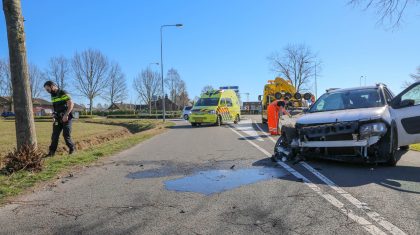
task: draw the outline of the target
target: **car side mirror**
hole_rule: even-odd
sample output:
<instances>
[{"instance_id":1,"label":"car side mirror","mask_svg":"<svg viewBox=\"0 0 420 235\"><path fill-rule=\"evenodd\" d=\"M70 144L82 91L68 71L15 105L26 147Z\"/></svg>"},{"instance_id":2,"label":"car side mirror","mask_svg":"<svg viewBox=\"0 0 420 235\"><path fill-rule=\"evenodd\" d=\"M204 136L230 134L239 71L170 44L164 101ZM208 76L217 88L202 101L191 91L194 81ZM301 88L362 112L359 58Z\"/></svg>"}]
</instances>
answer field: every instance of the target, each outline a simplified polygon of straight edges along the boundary
<instances>
[{"instance_id":1,"label":"car side mirror","mask_svg":"<svg viewBox=\"0 0 420 235\"><path fill-rule=\"evenodd\" d=\"M398 107L401 108L413 106L415 105L415 101L411 99L406 99L404 100L403 100L399 103Z\"/></svg>"},{"instance_id":2,"label":"car side mirror","mask_svg":"<svg viewBox=\"0 0 420 235\"><path fill-rule=\"evenodd\" d=\"M258 101L262 101L262 96L260 94L258 97Z\"/></svg>"}]
</instances>

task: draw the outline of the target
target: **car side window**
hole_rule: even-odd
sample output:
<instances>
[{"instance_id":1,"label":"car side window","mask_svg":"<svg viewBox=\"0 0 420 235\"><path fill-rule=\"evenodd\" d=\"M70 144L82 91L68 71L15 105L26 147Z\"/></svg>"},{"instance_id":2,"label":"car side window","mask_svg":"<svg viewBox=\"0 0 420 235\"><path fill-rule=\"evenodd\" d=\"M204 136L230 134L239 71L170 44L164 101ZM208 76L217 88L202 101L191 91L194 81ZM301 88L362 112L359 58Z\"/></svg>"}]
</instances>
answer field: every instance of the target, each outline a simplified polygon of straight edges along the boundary
<instances>
[{"instance_id":1,"label":"car side window","mask_svg":"<svg viewBox=\"0 0 420 235\"><path fill-rule=\"evenodd\" d=\"M226 101L227 107L232 107L233 106L231 98L226 98Z\"/></svg>"},{"instance_id":2,"label":"car side window","mask_svg":"<svg viewBox=\"0 0 420 235\"><path fill-rule=\"evenodd\" d=\"M420 105L420 84L418 84L418 85L414 87L409 90L401 97L401 101L408 100L412 100L414 101L414 105Z\"/></svg>"}]
</instances>

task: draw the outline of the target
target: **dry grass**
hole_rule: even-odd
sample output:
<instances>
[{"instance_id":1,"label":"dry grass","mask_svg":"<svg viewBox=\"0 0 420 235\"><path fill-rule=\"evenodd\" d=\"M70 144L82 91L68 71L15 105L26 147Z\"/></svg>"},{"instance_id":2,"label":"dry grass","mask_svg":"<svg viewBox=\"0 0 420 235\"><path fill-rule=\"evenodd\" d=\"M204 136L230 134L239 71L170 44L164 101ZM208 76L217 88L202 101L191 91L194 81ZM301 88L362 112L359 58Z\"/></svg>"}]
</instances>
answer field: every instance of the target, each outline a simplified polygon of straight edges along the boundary
<instances>
[{"instance_id":1,"label":"dry grass","mask_svg":"<svg viewBox=\"0 0 420 235\"><path fill-rule=\"evenodd\" d=\"M4 159L4 168L3 170L5 174L11 174L19 171L24 170L35 172L38 172L42 170L42 161L43 153L41 152L33 146L25 146L18 150L14 150L14 151L7 154Z\"/></svg>"},{"instance_id":2,"label":"dry grass","mask_svg":"<svg viewBox=\"0 0 420 235\"><path fill-rule=\"evenodd\" d=\"M86 146L87 147L103 142L112 135L120 137L121 135L129 133L124 126L98 124L94 123L86 123L78 121L74 121L73 126L72 136L77 147L81 147ZM10 152L14 150L16 141L14 120L0 120L0 159ZM38 143L38 147L42 152L47 153L52 131L52 122L44 122L36 122L36 127ZM58 149L58 153L65 151L66 149L63 138L61 136Z\"/></svg>"},{"instance_id":3,"label":"dry grass","mask_svg":"<svg viewBox=\"0 0 420 235\"><path fill-rule=\"evenodd\" d=\"M56 155L55 157L45 158L42 164L42 170L38 171L33 171L19 170L12 174L0 174L0 206L6 198L17 195L32 187L38 183L48 181L56 177L63 172L81 166L88 165L102 157L109 156L130 147L165 131L167 126L174 125L168 122L165 124L157 121L145 120L125 120L120 123L110 123L106 120L101 120L103 124L91 123L75 123L74 137L78 141L82 141L78 144L84 144L79 146L82 150L71 156L65 155ZM51 123L37 123L38 131L43 127L48 133L37 134L40 144L45 146L45 143L49 144L49 138ZM14 143L14 138L5 141L6 137L1 140L8 143ZM8 126L10 136L10 124L0 123L0 127ZM43 139L38 137L43 135L47 137ZM128 130L126 125L130 126L132 130ZM137 129L140 132L132 132ZM0 147L4 147L0 141ZM132 126L137 124L137 127ZM116 125L121 124L121 126Z\"/></svg>"}]
</instances>

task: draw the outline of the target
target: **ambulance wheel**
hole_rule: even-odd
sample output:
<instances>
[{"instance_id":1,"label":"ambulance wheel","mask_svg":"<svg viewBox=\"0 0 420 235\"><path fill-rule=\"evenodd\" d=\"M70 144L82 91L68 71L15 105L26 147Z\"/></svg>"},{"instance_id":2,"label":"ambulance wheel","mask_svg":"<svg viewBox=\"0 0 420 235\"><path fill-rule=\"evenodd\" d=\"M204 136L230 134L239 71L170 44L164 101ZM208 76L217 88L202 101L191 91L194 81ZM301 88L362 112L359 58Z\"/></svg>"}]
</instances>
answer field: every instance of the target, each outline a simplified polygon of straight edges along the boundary
<instances>
[{"instance_id":1,"label":"ambulance wheel","mask_svg":"<svg viewBox=\"0 0 420 235\"><path fill-rule=\"evenodd\" d=\"M238 124L240 121L240 116L238 115L235 117L234 124Z\"/></svg>"},{"instance_id":2,"label":"ambulance wheel","mask_svg":"<svg viewBox=\"0 0 420 235\"><path fill-rule=\"evenodd\" d=\"M218 115L217 117L216 124L215 122L216 126L221 126L222 124L222 120L220 115Z\"/></svg>"}]
</instances>

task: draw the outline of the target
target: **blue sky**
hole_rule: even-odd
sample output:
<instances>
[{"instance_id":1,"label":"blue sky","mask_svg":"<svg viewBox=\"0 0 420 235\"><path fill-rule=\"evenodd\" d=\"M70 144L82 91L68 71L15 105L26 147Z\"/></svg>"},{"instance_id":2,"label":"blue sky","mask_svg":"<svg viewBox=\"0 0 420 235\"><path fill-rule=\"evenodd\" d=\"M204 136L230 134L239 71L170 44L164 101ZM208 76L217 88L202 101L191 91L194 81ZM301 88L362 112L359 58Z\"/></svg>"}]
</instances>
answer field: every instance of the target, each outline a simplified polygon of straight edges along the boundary
<instances>
[{"instance_id":1,"label":"blue sky","mask_svg":"<svg viewBox=\"0 0 420 235\"><path fill-rule=\"evenodd\" d=\"M250 92L250 100L256 100L267 80L275 78L275 74L271 71L267 57L274 51L279 51L288 44L304 43L317 53L324 65L318 81L319 94L331 87L347 87L358 86L360 76L367 76L367 83L385 82L396 93L400 91L402 82L409 79L409 74L415 72L416 67L420 65L420 18L414 9L409 9L405 16L403 25L397 30L388 30L384 27L376 24L377 17L374 12L348 6L346 0L327 0L321 1L299 0L287 1L273 0L259 1L255 0L205 1L180 0L176 1L100 0L46 0L40 1L22 0L29 61L45 69L50 57L62 55L70 57L77 51L92 48L101 50L108 58L119 62L128 79L130 97L128 101L137 99L132 86L132 79L152 62L159 62L160 56L159 27L163 24L184 23L184 28L166 28L164 32L164 58L165 72L172 67L178 70L182 78L186 81L190 98L199 95L202 87L209 84L218 87L222 85L239 85L242 92ZM4 17L0 17L0 57L5 58L8 54ZM78 102L86 104L86 101L79 97Z\"/></svg>"}]
</instances>

